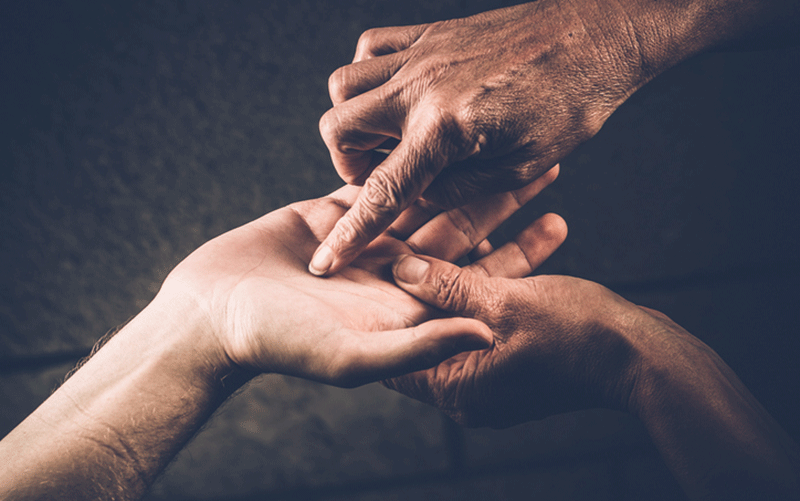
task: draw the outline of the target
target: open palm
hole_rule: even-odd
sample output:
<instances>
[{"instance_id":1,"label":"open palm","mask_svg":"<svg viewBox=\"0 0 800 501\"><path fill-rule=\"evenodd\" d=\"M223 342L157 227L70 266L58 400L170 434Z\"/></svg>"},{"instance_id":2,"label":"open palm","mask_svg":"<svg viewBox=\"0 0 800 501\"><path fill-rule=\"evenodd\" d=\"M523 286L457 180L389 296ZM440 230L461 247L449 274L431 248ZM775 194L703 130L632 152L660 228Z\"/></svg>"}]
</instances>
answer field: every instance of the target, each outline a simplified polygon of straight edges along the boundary
<instances>
[{"instance_id":1,"label":"open palm","mask_svg":"<svg viewBox=\"0 0 800 501\"><path fill-rule=\"evenodd\" d=\"M212 240L186 258L166 279L162 292L188 295L196 300L209 316L211 328L225 354L239 366L261 372L276 372L300 376L342 386L353 386L433 366L459 352L492 345L492 332L480 321L469 319L454 321L437 320L438 312L397 287L391 277L391 264L401 254L418 253L454 261L476 248L486 256L472 266L490 265L494 261L524 261L512 266L524 275L556 249L561 240L546 233L552 225L534 223L528 231L540 234L536 258L502 249L490 253L484 238L518 208L556 178L556 169L519 191L490 196L467 207L435 215L419 203L407 210L395 225L374 242L360 258L335 276L321 279L307 272L307 264L316 248L358 196L359 188L347 186L323 198L292 204Z\"/></svg>"}]
</instances>

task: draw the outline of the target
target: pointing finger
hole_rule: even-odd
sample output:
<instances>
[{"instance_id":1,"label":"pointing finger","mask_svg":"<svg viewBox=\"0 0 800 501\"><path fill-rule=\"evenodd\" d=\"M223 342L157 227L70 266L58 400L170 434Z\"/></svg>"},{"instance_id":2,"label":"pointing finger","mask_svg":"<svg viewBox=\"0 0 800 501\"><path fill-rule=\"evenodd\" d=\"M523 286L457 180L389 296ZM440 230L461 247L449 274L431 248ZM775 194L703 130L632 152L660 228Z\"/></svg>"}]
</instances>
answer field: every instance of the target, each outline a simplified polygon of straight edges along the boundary
<instances>
[{"instance_id":1,"label":"pointing finger","mask_svg":"<svg viewBox=\"0 0 800 501\"><path fill-rule=\"evenodd\" d=\"M337 222L334 228L316 252L309 265L309 272L318 275L334 273L351 262L366 246L395 220L401 212L414 202L449 160L460 155L459 146L466 142L452 122L442 118L442 113L429 113L410 128L413 132L407 135L380 165L372 171L352 208Z\"/></svg>"}]
</instances>

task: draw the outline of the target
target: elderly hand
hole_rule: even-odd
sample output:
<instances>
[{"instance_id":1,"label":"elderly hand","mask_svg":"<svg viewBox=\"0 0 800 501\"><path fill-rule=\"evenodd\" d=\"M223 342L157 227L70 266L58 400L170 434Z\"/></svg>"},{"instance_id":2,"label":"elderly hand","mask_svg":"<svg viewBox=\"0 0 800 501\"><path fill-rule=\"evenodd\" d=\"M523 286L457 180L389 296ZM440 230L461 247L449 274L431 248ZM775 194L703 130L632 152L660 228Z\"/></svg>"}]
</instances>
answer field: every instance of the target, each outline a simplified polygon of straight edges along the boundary
<instances>
[{"instance_id":1,"label":"elderly hand","mask_svg":"<svg viewBox=\"0 0 800 501\"><path fill-rule=\"evenodd\" d=\"M334 107L321 118L320 129L337 171L347 183L365 186L351 210L343 217L315 254L308 269L316 274L334 274L348 264L408 206L420 196L445 208L456 207L478 194L519 188L547 170L581 143L594 135L622 102L653 77L694 54L734 42L750 47L754 38L797 40L796 24L800 13L788 0L741 2L734 0L694 0L688 2L652 2L640 0L541 0L464 18L416 26L376 28L362 34L353 63L334 72L328 82Z\"/></svg>"},{"instance_id":2,"label":"elderly hand","mask_svg":"<svg viewBox=\"0 0 800 501\"><path fill-rule=\"evenodd\" d=\"M320 129L338 172L347 183L365 186L351 210L338 223L315 256L309 269L316 274L335 273L348 263L406 207L423 194L424 198L445 208L460 206L478 194L516 189L530 182L599 130L611 113L652 75L637 44L634 21L622 3L559 2L544 0L459 19L425 25L374 29L362 34L353 63L334 72L329 81L330 93L334 107L321 118ZM398 145L386 156L387 143Z\"/></svg>"},{"instance_id":3,"label":"elderly hand","mask_svg":"<svg viewBox=\"0 0 800 501\"><path fill-rule=\"evenodd\" d=\"M397 378L386 382L389 387L439 407L458 422L470 426L505 427L563 412L592 407L606 407L625 411L636 380L640 354L620 330L614 328L622 321L630 317L633 306L598 284L570 277L542 276L513 280L516 271L484 267L469 270L423 256L408 256L399 258L394 267L396 282L405 290L422 300L458 318L476 319L486 324L495 335L495 344L487 349L458 355L429 370Z\"/></svg>"},{"instance_id":4,"label":"elderly hand","mask_svg":"<svg viewBox=\"0 0 800 501\"><path fill-rule=\"evenodd\" d=\"M420 256L404 256L396 260L393 270L398 285L414 296L450 314L483 322L494 332L495 344L487 349L460 354L431 369L385 381L386 386L439 408L459 422L471 426L505 427L557 413L586 408L601 407L630 412L641 419L668 466L692 499L705 500L796 499L800 491L800 458L797 447L716 353L661 313L632 304L596 283L569 277L547 275L515 280L516 270L495 267L502 262L487 263L467 270L437 259Z\"/></svg>"}]
</instances>

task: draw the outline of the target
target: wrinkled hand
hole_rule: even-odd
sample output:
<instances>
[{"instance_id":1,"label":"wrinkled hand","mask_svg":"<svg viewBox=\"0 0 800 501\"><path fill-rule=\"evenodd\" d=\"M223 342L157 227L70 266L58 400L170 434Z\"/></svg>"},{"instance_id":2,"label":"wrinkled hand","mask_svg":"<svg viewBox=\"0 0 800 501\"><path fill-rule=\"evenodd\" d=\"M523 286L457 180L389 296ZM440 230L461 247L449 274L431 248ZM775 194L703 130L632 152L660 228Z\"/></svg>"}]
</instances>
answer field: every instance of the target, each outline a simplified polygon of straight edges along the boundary
<instances>
[{"instance_id":1,"label":"wrinkled hand","mask_svg":"<svg viewBox=\"0 0 800 501\"><path fill-rule=\"evenodd\" d=\"M800 492L800 453L796 445L713 350L659 312L636 306L597 284L572 277L552 276L512 279L515 270L496 267L502 260L466 269L430 257L406 255L396 259L393 270L397 283L406 291L449 314L484 322L494 332L495 345L483 350L460 353L433 368L384 381L384 385L441 409L463 425L505 427L554 414L585 408L603 407L629 412L641 420L666 463L691 500L797 499Z\"/></svg>"},{"instance_id":2,"label":"wrinkled hand","mask_svg":"<svg viewBox=\"0 0 800 501\"><path fill-rule=\"evenodd\" d=\"M456 261L475 247L486 249L485 237L512 213L557 177L555 170L519 191L487 197L471 206L435 215L419 204L412 207L354 263L332 278L319 278L308 273L305 266L313 251L359 194L357 187L345 187L329 196L288 206L214 239L193 253L169 275L160 293L192 297L208 318L209 331L217 338L226 358L249 371L285 373L342 386L352 386L432 366L458 352L492 344L492 335L483 324L472 319L454 323L437 317L436 311L398 288L391 279L390 262L400 254L416 252ZM524 275L559 246L564 237L560 217L549 214L530 227L526 247L528 257L501 249L483 258L483 263L506 258Z\"/></svg>"},{"instance_id":3,"label":"wrinkled hand","mask_svg":"<svg viewBox=\"0 0 800 501\"><path fill-rule=\"evenodd\" d=\"M374 29L361 36L353 64L339 69L329 79L330 92L334 107L321 118L320 129L338 173L348 183L365 186L354 205L325 240L309 269L316 274L334 273L349 262L405 208L422 194L425 199L445 208L460 206L480 193L505 191L529 183L598 131L610 114L641 84L639 75L632 74L639 55L629 44L632 34L625 23L631 23L618 4L582 10L574 5L544 0L459 19L425 25ZM382 151L391 146L383 143L398 143L387 157Z\"/></svg>"},{"instance_id":4,"label":"wrinkled hand","mask_svg":"<svg viewBox=\"0 0 800 501\"><path fill-rule=\"evenodd\" d=\"M625 410L636 374L633 369L635 356L630 345L614 327L632 315L651 315L597 284L576 278L560 276L538 276L525 279L502 278L515 276L514 270L475 267L471 270L463 270L454 265L430 258L403 257L395 264L394 271L398 285L418 298L451 314L484 322L495 334L495 344L488 349L460 354L431 369L386 381L386 386L440 408L460 423L471 426L506 427L553 414L585 408L602 407Z\"/></svg>"}]
</instances>

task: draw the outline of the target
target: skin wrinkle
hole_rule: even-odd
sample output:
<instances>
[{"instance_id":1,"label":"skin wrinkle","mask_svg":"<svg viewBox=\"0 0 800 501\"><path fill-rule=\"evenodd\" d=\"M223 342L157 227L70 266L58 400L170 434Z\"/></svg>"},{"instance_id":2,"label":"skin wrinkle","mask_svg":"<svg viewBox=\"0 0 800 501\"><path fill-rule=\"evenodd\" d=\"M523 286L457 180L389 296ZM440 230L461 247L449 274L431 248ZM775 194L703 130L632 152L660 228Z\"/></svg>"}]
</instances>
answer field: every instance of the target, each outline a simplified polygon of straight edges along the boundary
<instances>
[{"instance_id":1,"label":"skin wrinkle","mask_svg":"<svg viewBox=\"0 0 800 501\"><path fill-rule=\"evenodd\" d=\"M461 208L460 208L445 213L448 218L452 223L467 240L469 249L474 248L479 243L478 236L478 231L474 221L470 213ZM457 214L460 217L456 217Z\"/></svg>"},{"instance_id":2,"label":"skin wrinkle","mask_svg":"<svg viewBox=\"0 0 800 501\"><path fill-rule=\"evenodd\" d=\"M623 46L632 48L626 53L632 52L636 56L635 65L643 75L645 80L649 80L655 73L653 65L646 63L643 48L643 40L636 29L636 25L629 13L618 0L609 0L607 1L615 2L619 10L623 15L625 19L625 30L627 34L626 40L630 43Z\"/></svg>"},{"instance_id":3,"label":"skin wrinkle","mask_svg":"<svg viewBox=\"0 0 800 501\"><path fill-rule=\"evenodd\" d=\"M463 288L461 281L464 271L460 268L449 274L434 277L434 288L436 295L436 303L442 305L443 309L454 313L461 316L464 313L467 301L463 294ZM465 298L460 300L458 298Z\"/></svg>"}]
</instances>

